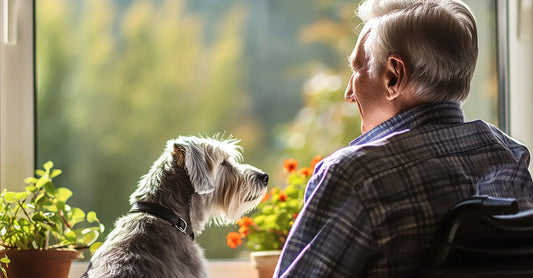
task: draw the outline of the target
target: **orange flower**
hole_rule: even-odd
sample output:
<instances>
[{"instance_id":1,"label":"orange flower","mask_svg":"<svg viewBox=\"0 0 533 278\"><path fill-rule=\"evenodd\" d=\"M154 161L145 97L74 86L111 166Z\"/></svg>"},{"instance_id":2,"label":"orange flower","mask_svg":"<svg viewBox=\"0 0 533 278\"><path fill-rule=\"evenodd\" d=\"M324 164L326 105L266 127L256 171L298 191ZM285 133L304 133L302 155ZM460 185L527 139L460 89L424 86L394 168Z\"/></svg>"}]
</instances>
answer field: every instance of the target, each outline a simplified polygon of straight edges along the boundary
<instances>
[{"instance_id":1,"label":"orange flower","mask_svg":"<svg viewBox=\"0 0 533 278\"><path fill-rule=\"evenodd\" d=\"M248 226L241 226L239 229L239 233L242 238L246 237L248 235L249 231L249 230Z\"/></svg>"},{"instance_id":2,"label":"orange flower","mask_svg":"<svg viewBox=\"0 0 533 278\"><path fill-rule=\"evenodd\" d=\"M239 220L238 219L237 224L241 227L245 227L249 225L253 225L254 223L253 219L249 217L245 216L243 217Z\"/></svg>"},{"instance_id":3,"label":"orange flower","mask_svg":"<svg viewBox=\"0 0 533 278\"><path fill-rule=\"evenodd\" d=\"M311 168L307 167L304 167L300 169L299 168L298 173L304 176L308 176L312 175L313 171Z\"/></svg>"},{"instance_id":4,"label":"orange flower","mask_svg":"<svg viewBox=\"0 0 533 278\"><path fill-rule=\"evenodd\" d=\"M289 159L284 160L283 165L283 171L286 173L290 173L296 171L298 163L296 159L291 158Z\"/></svg>"},{"instance_id":5,"label":"orange flower","mask_svg":"<svg viewBox=\"0 0 533 278\"><path fill-rule=\"evenodd\" d=\"M268 191L260 202L261 203L265 202L266 201L270 198L270 194L269 196Z\"/></svg>"},{"instance_id":6,"label":"orange flower","mask_svg":"<svg viewBox=\"0 0 533 278\"><path fill-rule=\"evenodd\" d=\"M311 169L315 170L314 169L317 163L321 161L322 160L322 156L318 155L314 157L311 162Z\"/></svg>"},{"instance_id":7,"label":"orange flower","mask_svg":"<svg viewBox=\"0 0 533 278\"><path fill-rule=\"evenodd\" d=\"M232 248L236 248L238 246L242 244L241 235L238 233L234 232L230 232L227 236L227 245Z\"/></svg>"},{"instance_id":8,"label":"orange flower","mask_svg":"<svg viewBox=\"0 0 533 278\"><path fill-rule=\"evenodd\" d=\"M278 196L280 201L283 202L285 202L286 201L288 197L285 192L281 191Z\"/></svg>"}]
</instances>

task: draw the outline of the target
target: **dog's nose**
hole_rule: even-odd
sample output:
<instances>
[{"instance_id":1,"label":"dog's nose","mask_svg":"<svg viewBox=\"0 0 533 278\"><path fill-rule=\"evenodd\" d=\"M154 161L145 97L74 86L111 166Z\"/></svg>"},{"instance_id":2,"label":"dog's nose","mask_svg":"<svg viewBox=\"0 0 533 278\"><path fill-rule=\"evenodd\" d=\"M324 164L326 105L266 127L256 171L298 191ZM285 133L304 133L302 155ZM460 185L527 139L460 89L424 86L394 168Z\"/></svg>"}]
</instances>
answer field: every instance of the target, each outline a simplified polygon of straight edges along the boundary
<instances>
[{"instance_id":1,"label":"dog's nose","mask_svg":"<svg viewBox=\"0 0 533 278\"><path fill-rule=\"evenodd\" d=\"M258 176L259 180L261 180L264 184L266 186L268 184L269 178L268 174L264 173L260 173Z\"/></svg>"}]
</instances>

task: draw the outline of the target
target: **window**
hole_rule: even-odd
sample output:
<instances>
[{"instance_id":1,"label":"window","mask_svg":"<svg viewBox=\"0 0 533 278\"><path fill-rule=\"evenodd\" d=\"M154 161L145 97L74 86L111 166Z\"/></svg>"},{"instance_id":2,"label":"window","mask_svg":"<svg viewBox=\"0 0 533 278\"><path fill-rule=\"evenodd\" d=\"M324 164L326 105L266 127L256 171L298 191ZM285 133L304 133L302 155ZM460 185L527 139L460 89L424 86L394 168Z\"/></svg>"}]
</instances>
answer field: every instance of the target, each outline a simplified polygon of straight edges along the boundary
<instances>
[{"instance_id":1,"label":"window","mask_svg":"<svg viewBox=\"0 0 533 278\"><path fill-rule=\"evenodd\" d=\"M271 183L282 182L275 177L287 155L284 131L302 105L302 86L310 76L326 69L330 72L340 71L338 81L333 88L338 101L342 101L342 80L347 80L345 58L356 39L349 21L353 18L354 2L346 0L328 4L315 0L311 6L306 1L238 1L234 0L202 1L171 0L157 1L79 1L38 1L35 6L36 34L36 72L37 166L51 159L63 172L56 182L70 187L75 193L71 200L78 207L94 209L109 231L115 219L130 210L128 200L138 181L160 154L165 142L180 135L212 135L219 132L241 138L246 162L262 168L272 175ZM232 250L226 244L226 234L235 227L210 227L198 239L208 258L229 258L243 255L244 248ZM334 41L344 38L342 48L336 48ZM319 28L330 28L338 33L329 34Z\"/></svg>"},{"instance_id":2,"label":"window","mask_svg":"<svg viewBox=\"0 0 533 278\"><path fill-rule=\"evenodd\" d=\"M333 150L356 136L358 116L342 104L342 92L349 75L345 60L356 40L352 29L358 24L353 15L354 1L290 1L276 0L246 1L242 0L150 1L37 1L35 8L35 104L34 108L33 42L33 1L3 0L0 25L0 175L2 187L21 187L21 180L48 159L65 171L58 183L73 188L76 206L97 210L109 231L115 218L128 210L127 199L139 179L157 157L167 139L183 134L212 134L221 130L243 139L245 160L275 174L283 158L297 154L312 156L318 151L312 144L302 144L300 139L310 138L298 128L326 127L328 141L319 136L312 139ZM498 37L496 12L507 6L506 1L468 1L478 21L480 53L470 96L465 106L467 119L481 118L497 125L503 124L498 116L502 87L497 74L509 73L510 131L531 148L533 144L532 126L522 119L531 119L530 79L533 69L521 62L532 57L531 24L526 21L533 13L526 1L508 3L509 29L507 36ZM243 250L231 250L225 246L224 228L208 228L200 240L209 258L236 257ZM509 72L506 67L498 69L498 40L509 40ZM332 103L340 109L312 107L317 99L319 103ZM20 3L17 10L9 10L9 3ZM34 126L36 151L34 159Z\"/></svg>"},{"instance_id":3,"label":"window","mask_svg":"<svg viewBox=\"0 0 533 278\"><path fill-rule=\"evenodd\" d=\"M467 120L482 119L488 121L497 126L503 127L499 121L499 84L497 67L498 63L498 47L496 1L483 1L467 0L466 2L470 7L475 16L477 22L479 53L475 73L471 84L471 88L468 99L463 106Z\"/></svg>"}]
</instances>

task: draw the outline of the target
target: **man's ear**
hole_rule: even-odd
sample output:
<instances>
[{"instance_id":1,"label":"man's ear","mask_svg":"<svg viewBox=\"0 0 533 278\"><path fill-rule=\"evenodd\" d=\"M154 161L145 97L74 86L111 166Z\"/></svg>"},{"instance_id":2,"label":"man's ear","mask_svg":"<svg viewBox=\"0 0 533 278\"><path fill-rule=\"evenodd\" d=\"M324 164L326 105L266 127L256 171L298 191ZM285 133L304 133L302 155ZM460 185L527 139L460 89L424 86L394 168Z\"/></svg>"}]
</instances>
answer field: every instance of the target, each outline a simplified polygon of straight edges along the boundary
<instances>
[{"instance_id":1,"label":"man's ear","mask_svg":"<svg viewBox=\"0 0 533 278\"><path fill-rule=\"evenodd\" d=\"M387 97L388 100L392 100L398 97L401 93L401 88L406 85L408 80L407 75L407 71L406 66L402 58L396 55L392 55L388 57L388 58L384 68L384 81L388 92Z\"/></svg>"}]
</instances>

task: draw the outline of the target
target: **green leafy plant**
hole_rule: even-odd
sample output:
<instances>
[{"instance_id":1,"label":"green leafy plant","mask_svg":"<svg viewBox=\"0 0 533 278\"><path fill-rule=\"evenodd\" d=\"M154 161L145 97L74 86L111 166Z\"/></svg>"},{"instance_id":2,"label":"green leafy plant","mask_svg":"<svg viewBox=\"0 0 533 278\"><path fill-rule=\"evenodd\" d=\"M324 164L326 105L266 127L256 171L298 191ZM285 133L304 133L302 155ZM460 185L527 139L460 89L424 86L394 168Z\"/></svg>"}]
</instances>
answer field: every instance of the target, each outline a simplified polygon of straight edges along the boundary
<instances>
[{"instance_id":1,"label":"green leafy plant","mask_svg":"<svg viewBox=\"0 0 533 278\"><path fill-rule=\"evenodd\" d=\"M36 176L25 179L27 185L23 192L14 192L5 190L1 193L0 210L0 245L5 249L74 249L78 250L88 248L93 252L102 244L96 240L104 229L93 210L87 213L79 208L68 205L67 201L73 194L68 188L55 186L52 180L63 172L58 169L52 169L54 164L50 161L44 164L44 170L40 169L35 171Z\"/></svg>"},{"instance_id":2,"label":"green leafy plant","mask_svg":"<svg viewBox=\"0 0 533 278\"><path fill-rule=\"evenodd\" d=\"M314 167L322 157L318 156L313 159L310 167L297 168L298 162L294 159L288 159L284 161L283 170L288 173L286 185L282 187L278 186L271 189L265 196L251 217L245 216L238 221L239 228L238 232L230 232L227 236L227 245L233 249L242 244L242 239L247 238L246 247L252 251L276 250L280 250L286 240L290 230L304 203L304 195L305 187L312 174Z\"/></svg>"},{"instance_id":3,"label":"green leafy plant","mask_svg":"<svg viewBox=\"0 0 533 278\"><path fill-rule=\"evenodd\" d=\"M0 258L0 262L3 264L0 264L0 269L5 277L7 278L7 272L5 268L4 267L5 264L6 268L9 266L10 260L5 254L3 258Z\"/></svg>"}]
</instances>

